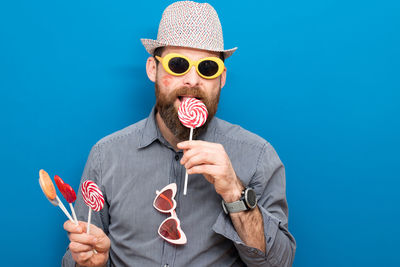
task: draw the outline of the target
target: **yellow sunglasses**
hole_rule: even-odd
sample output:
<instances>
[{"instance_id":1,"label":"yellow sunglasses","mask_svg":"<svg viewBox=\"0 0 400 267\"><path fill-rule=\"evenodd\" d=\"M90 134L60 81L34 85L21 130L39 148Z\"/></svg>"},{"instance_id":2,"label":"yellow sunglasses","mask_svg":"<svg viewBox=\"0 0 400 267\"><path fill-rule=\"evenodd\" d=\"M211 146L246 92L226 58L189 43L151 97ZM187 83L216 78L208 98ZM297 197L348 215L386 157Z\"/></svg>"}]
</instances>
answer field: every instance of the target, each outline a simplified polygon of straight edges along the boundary
<instances>
[{"instance_id":1,"label":"yellow sunglasses","mask_svg":"<svg viewBox=\"0 0 400 267\"><path fill-rule=\"evenodd\" d=\"M216 57L209 57L203 58L197 61L193 61L183 55L176 53L170 53L163 57L155 56L157 60L161 63L166 72L172 75L176 76L180 76L184 75L189 72L192 66L195 66L197 73L203 78L208 79L212 79L216 78L222 74L225 68L224 63L220 58Z\"/></svg>"}]
</instances>

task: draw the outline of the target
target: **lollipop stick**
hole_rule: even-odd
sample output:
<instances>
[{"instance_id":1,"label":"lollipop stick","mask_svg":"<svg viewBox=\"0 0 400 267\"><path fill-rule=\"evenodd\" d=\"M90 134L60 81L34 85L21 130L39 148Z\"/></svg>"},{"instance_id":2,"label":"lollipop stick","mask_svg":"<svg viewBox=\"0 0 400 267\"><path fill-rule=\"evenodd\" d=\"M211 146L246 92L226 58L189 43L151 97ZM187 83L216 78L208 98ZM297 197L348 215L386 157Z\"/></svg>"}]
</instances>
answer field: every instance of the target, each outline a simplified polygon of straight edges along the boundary
<instances>
[{"instance_id":1,"label":"lollipop stick","mask_svg":"<svg viewBox=\"0 0 400 267\"><path fill-rule=\"evenodd\" d=\"M72 211L72 215L76 223L77 222L78 222L74 208L72 204L73 203L69 203L71 211Z\"/></svg>"},{"instance_id":2,"label":"lollipop stick","mask_svg":"<svg viewBox=\"0 0 400 267\"><path fill-rule=\"evenodd\" d=\"M187 169L185 173L184 189L184 194L185 196L187 192L187 188L188 176ZM192 141L193 133L193 127L190 127L190 132L189 141Z\"/></svg>"},{"instance_id":3,"label":"lollipop stick","mask_svg":"<svg viewBox=\"0 0 400 267\"><path fill-rule=\"evenodd\" d=\"M91 214L91 208L89 208L88 217L87 230L87 234L90 234L90 230ZM99 253L94 249L93 248L93 253L95 254Z\"/></svg>"},{"instance_id":4,"label":"lollipop stick","mask_svg":"<svg viewBox=\"0 0 400 267\"><path fill-rule=\"evenodd\" d=\"M87 230L87 234L91 233L90 232L90 228L91 214L91 208L89 208L88 217Z\"/></svg>"},{"instance_id":5,"label":"lollipop stick","mask_svg":"<svg viewBox=\"0 0 400 267\"><path fill-rule=\"evenodd\" d=\"M87 230L87 234L90 234L90 229L91 213L91 208L89 208L88 219ZM94 249L92 250L94 254L95 254L99 253Z\"/></svg>"},{"instance_id":6,"label":"lollipop stick","mask_svg":"<svg viewBox=\"0 0 400 267\"><path fill-rule=\"evenodd\" d=\"M193 129L195 128L191 127L190 128L190 133L189 140L192 141L193 135Z\"/></svg>"},{"instance_id":7,"label":"lollipop stick","mask_svg":"<svg viewBox=\"0 0 400 267\"><path fill-rule=\"evenodd\" d=\"M76 224L78 223L74 221L69 213L63 204L58 197L57 195L56 198L57 199L58 205L60 208L65 214L68 218L70 220Z\"/></svg>"}]
</instances>

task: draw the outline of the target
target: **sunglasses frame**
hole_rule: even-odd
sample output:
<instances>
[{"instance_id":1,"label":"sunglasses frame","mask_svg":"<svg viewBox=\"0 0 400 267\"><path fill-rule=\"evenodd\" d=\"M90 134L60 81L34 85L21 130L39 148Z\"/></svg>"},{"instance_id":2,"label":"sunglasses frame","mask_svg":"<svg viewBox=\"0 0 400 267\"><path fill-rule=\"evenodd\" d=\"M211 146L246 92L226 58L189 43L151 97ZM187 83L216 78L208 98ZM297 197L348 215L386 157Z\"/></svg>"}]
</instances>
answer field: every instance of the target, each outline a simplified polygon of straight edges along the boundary
<instances>
[{"instance_id":1,"label":"sunglasses frame","mask_svg":"<svg viewBox=\"0 0 400 267\"><path fill-rule=\"evenodd\" d=\"M158 229L158 234L165 240L173 244L180 245L186 244L187 243L187 239L185 234L181 228L180 225L180 221L176 214L175 210L177 205L175 200L174 198L176 194L177 190L177 186L176 183L171 183L159 191L157 189L156 194L156 196L153 202L153 207L162 213L170 213L171 216L165 219L160 225ZM166 221L171 220L169 219L174 219L177 223L177 230L178 230L180 234L180 238L176 240L165 237L160 232L161 228ZM167 191L168 190L172 190L172 194L171 199L173 202L172 208L168 210L163 210L158 208L155 203L158 198L163 192Z\"/></svg>"},{"instance_id":2,"label":"sunglasses frame","mask_svg":"<svg viewBox=\"0 0 400 267\"><path fill-rule=\"evenodd\" d=\"M176 194L177 190L177 186L176 183L172 183L166 186L162 189L160 191L156 190L156 196L153 202L153 207L162 213L170 213L175 209L177 205L175 200L174 198ZM172 190L172 194L171 199L173 203L172 208L168 210L163 210L157 207L156 205L156 201L161 194L168 190Z\"/></svg>"},{"instance_id":3,"label":"sunglasses frame","mask_svg":"<svg viewBox=\"0 0 400 267\"><path fill-rule=\"evenodd\" d=\"M173 244L180 245L186 244L187 243L187 239L185 234L181 228L180 225L180 221L176 214L175 210L174 209L171 213L171 216L165 219L160 225L158 230L158 234L165 240ZM177 230L178 230L180 234L180 238L176 240L174 239L170 239L163 236L160 231L161 229L161 228L166 221L170 220L171 218L177 222Z\"/></svg>"},{"instance_id":4,"label":"sunglasses frame","mask_svg":"<svg viewBox=\"0 0 400 267\"><path fill-rule=\"evenodd\" d=\"M218 77L222 74L225 69L225 67L224 63L220 58L216 57L206 57L201 59L197 61L191 60L187 57L178 53L170 53L164 56L165 57L155 56L155 57L162 65L165 71L170 74L176 76L182 76L186 74L191 70L192 66L195 66L197 74L205 79L214 79ZM170 60L177 57L179 57L184 59L188 61L189 65L188 69L185 72L181 73L176 73L171 70L168 65ZM198 68L199 64L207 60L209 60L214 62L218 64L218 69L217 73L211 76L206 76L201 73Z\"/></svg>"}]
</instances>

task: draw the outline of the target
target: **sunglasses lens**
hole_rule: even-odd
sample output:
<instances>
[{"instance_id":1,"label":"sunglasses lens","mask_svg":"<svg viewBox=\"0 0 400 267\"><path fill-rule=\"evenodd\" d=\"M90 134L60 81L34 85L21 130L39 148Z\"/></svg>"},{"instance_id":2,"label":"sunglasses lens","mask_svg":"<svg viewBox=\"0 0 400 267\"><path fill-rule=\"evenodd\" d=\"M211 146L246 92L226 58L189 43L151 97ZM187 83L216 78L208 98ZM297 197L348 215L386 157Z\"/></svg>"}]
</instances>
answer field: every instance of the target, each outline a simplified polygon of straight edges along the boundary
<instances>
[{"instance_id":1,"label":"sunglasses lens","mask_svg":"<svg viewBox=\"0 0 400 267\"><path fill-rule=\"evenodd\" d=\"M181 238L181 235L178 229L178 224L176 220L173 218L171 218L167 220L160 226L159 232L162 236L168 239L175 240L177 240Z\"/></svg>"},{"instance_id":2,"label":"sunglasses lens","mask_svg":"<svg viewBox=\"0 0 400 267\"><path fill-rule=\"evenodd\" d=\"M172 209L173 207L173 203L172 199L173 191L170 189L163 191L156 199L154 203L158 209L162 210L163 211L168 211Z\"/></svg>"},{"instance_id":3,"label":"sunglasses lens","mask_svg":"<svg viewBox=\"0 0 400 267\"><path fill-rule=\"evenodd\" d=\"M217 73L219 68L218 64L214 61L210 60L204 60L206 61L202 61L198 66L198 68L199 72L205 76L211 77Z\"/></svg>"},{"instance_id":4,"label":"sunglasses lens","mask_svg":"<svg viewBox=\"0 0 400 267\"><path fill-rule=\"evenodd\" d=\"M168 63L168 65L169 69L175 73L179 74L183 73L188 70L189 66L189 62L185 59L180 57L175 57L171 59L170 59Z\"/></svg>"}]
</instances>

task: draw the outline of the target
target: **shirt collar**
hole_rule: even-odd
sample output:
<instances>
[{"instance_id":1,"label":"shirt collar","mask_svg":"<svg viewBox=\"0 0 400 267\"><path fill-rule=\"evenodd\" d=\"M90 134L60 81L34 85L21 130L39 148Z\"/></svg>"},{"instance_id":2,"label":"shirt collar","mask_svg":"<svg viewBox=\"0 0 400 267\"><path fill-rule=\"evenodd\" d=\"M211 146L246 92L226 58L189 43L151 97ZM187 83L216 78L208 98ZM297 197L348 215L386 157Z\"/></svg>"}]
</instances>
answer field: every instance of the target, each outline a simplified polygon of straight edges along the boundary
<instances>
[{"instance_id":1,"label":"shirt collar","mask_svg":"<svg viewBox=\"0 0 400 267\"><path fill-rule=\"evenodd\" d=\"M143 148L149 145L155 141L156 140L161 138L162 137L161 133L158 128L156 121L155 114L156 114L155 107L153 107L146 121L141 134L138 148Z\"/></svg>"},{"instance_id":2,"label":"shirt collar","mask_svg":"<svg viewBox=\"0 0 400 267\"><path fill-rule=\"evenodd\" d=\"M165 140L160 131L157 124L155 114L156 116L156 110L154 105L146 121L141 133L138 148L143 148L148 146L157 140L169 147L171 145ZM202 140L211 142L215 142L215 133L217 121L215 117L210 121L206 131L202 133L198 136L197 140Z\"/></svg>"}]
</instances>

